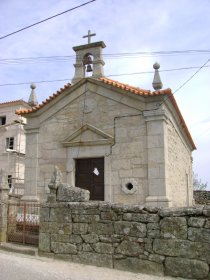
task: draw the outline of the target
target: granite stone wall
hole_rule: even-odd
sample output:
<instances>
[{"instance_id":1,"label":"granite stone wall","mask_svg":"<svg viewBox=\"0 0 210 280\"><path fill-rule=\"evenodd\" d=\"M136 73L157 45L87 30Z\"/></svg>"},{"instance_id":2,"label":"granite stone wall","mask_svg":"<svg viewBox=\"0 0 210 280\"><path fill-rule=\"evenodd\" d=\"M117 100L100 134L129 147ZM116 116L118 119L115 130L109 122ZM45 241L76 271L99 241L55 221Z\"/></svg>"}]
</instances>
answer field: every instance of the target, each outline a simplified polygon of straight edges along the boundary
<instances>
[{"instance_id":1,"label":"granite stone wall","mask_svg":"<svg viewBox=\"0 0 210 280\"><path fill-rule=\"evenodd\" d=\"M205 204L209 204L210 206L210 191L206 191L198 190L193 192L194 198L196 204L200 204L204 205Z\"/></svg>"},{"instance_id":2,"label":"granite stone wall","mask_svg":"<svg viewBox=\"0 0 210 280\"><path fill-rule=\"evenodd\" d=\"M192 279L209 279L210 275L209 269L210 261L210 206L187 208L165 209L151 208L143 208L139 206L130 206L113 204L102 202L76 202L62 203L46 203L41 207L40 227L39 254L47 255L68 260L75 262L144 273L160 275L168 275Z\"/></svg>"}]
</instances>

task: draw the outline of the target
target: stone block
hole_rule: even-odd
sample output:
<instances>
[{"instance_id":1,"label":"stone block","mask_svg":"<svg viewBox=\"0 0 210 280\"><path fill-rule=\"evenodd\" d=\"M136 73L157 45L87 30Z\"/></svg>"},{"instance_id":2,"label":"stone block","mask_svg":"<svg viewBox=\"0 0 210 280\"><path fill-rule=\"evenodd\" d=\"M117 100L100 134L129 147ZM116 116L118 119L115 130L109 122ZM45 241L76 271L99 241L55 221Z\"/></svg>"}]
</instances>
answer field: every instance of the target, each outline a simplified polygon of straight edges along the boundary
<instances>
[{"instance_id":1,"label":"stone block","mask_svg":"<svg viewBox=\"0 0 210 280\"><path fill-rule=\"evenodd\" d=\"M147 231L147 237L150 238L160 238L160 234L161 236L160 231L159 229L151 229Z\"/></svg>"},{"instance_id":2,"label":"stone block","mask_svg":"<svg viewBox=\"0 0 210 280\"><path fill-rule=\"evenodd\" d=\"M59 231L61 227L62 229L63 224L59 224L55 222L42 222L41 221L39 230L40 232L57 234Z\"/></svg>"},{"instance_id":3,"label":"stone block","mask_svg":"<svg viewBox=\"0 0 210 280\"><path fill-rule=\"evenodd\" d=\"M134 258L127 258L125 259L114 259L114 268L116 269L130 271L139 273L150 274L156 275L163 276L163 264L158 263L146 260Z\"/></svg>"},{"instance_id":4,"label":"stone block","mask_svg":"<svg viewBox=\"0 0 210 280\"><path fill-rule=\"evenodd\" d=\"M113 268L113 264L112 255L105 254L101 254L89 252L79 252L78 255L73 256L73 261L78 262L76 263L81 263L90 265L106 267L111 268Z\"/></svg>"},{"instance_id":5,"label":"stone block","mask_svg":"<svg viewBox=\"0 0 210 280\"><path fill-rule=\"evenodd\" d=\"M76 245L68 243L58 242L52 242L51 245L51 251L55 253L56 254L77 254L77 249Z\"/></svg>"},{"instance_id":6,"label":"stone block","mask_svg":"<svg viewBox=\"0 0 210 280\"><path fill-rule=\"evenodd\" d=\"M117 213L113 212L115 211L108 210L110 211L102 212L101 213L101 220L108 221L115 221L121 218L119 217L118 217Z\"/></svg>"},{"instance_id":7,"label":"stone block","mask_svg":"<svg viewBox=\"0 0 210 280\"><path fill-rule=\"evenodd\" d=\"M188 226L193 227L197 227L199 228L204 226L206 220L205 218L197 217L190 217L188 221Z\"/></svg>"},{"instance_id":8,"label":"stone block","mask_svg":"<svg viewBox=\"0 0 210 280\"><path fill-rule=\"evenodd\" d=\"M165 261L165 274L168 275L175 277L189 278L198 279L203 279L207 277L209 271L209 267L207 263L199 260L194 260L182 258L177 258L167 257Z\"/></svg>"},{"instance_id":9,"label":"stone block","mask_svg":"<svg viewBox=\"0 0 210 280\"><path fill-rule=\"evenodd\" d=\"M203 208L203 212L204 216L210 217L210 205L205 205L204 210Z\"/></svg>"},{"instance_id":10,"label":"stone block","mask_svg":"<svg viewBox=\"0 0 210 280\"><path fill-rule=\"evenodd\" d=\"M154 253L167 256L182 257L193 259L206 260L209 264L210 262L210 255L209 244L204 242L194 242L186 240L172 239L165 240L163 239L155 239L153 243L153 247Z\"/></svg>"},{"instance_id":11,"label":"stone block","mask_svg":"<svg viewBox=\"0 0 210 280\"><path fill-rule=\"evenodd\" d=\"M153 262L159 263L163 263L165 259L165 256L160 255L156 254L150 254L148 258L148 260L149 260Z\"/></svg>"},{"instance_id":12,"label":"stone block","mask_svg":"<svg viewBox=\"0 0 210 280\"><path fill-rule=\"evenodd\" d=\"M98 215L100 214L100 210L96 208L84 209L76 209L72 208L71 211L72 214L81 215Z\"/></svg>"},{"instance_id":13,"label":"stone block","mask_svg":"<svg viewBox=\"0 0 210 280\"><path fill-rule=\"evenodd\" d=\"M46 252L51 252L51 248L50 243L51 238L49 233L39 233L39 251Z\"/></svg>"},{"instance_id":14,"label":"stone block","mask_svg":"<svg viewBox=\"0 0 210 280\"><path fill-rule=\"evenodd\" d=\"M137 257L144 252L144 246L140 243L129 241L124 240L116 249L115 252L117 254L119 254L132 257Z\"/></svg>"},{"instance_id":15,"label":"stone block","mask_svg":"<svg viewBox=\"0 0 210 280\"><path fill-rule=\"evenodd\" d=\"M132 177L137 178L147 178L147 169L143 167L141 168L133 168L132 173Z\"/></svg>"},{"instance_id":16,"label":"stone block","mask_svg":"<svg viewBox=\"0 0 210 280\"><path fill-rule=\"evenodd\" d=\"M87 252L93 252L94 251L90 244L88 244L84 243L83 245L82 243L82 251Z\"/></svg>"},{"instance_id":17,"label":"stone block","mask_svg":"<svg viewBox=\"0 0 210 280\"><path fill-rule=\"evenodd\" d=\"M210 229L210 218L208 218L207 217L206 222L204 227Z\"/></svg>"},{"instance_id":18,"label":"stone block","mask_svg":"<svg viewBox=\"0 0 210 280\"><path fill-rule=\"evenodd\" d=\"M88 224L82 223L74 223L72 227L72 230L73 234L86 234L88 230Z\"/></svg>"},{"instance_id":19,"label":"stone block","mask_svg":"<svg viewBox=\"0 0 210 280\"><path fill-rule=\"evenodd\" d=\"M113 234L114 232L114 228L112 223L97 223L93 224L89 224L88 228L88 232L91 233L95 233L99 235L102 234Z\"/></svg>"},{"instance_id":20,"label":"stone block","mask_svg":"<svg viewBox=\"0 0 210 280\"><path fill-rule=\"evenodd\" d=\"M128 222L123 221L119 221L114 224L115 233L117 234L128 235L134 237L145 237L147 232L146 229L146 225L142 223Z\"/></svg>"},{"instance_id":21,"label":"stone block","mask_svg":"<svg viewBox=\"0 0 210 280\"><path fill-rule=\"evenodd\" d=\"M93 234L90 234L82 235L82 239L83 239L85 243L97 243L99 240L99 238L97 234L91 233Z\"/></svg>"},{"instance_id":22,"label":"stone block","mask_svg":"<svg viewBox=\"0 0 210 280\"><path fill-rule=\"evenodd\" d=\"M83 241L81 237L79 236L81 235L70 235L69 238L69 242L75 244L81 244Z\"/></svg>"},{"instance_id":23,"label":"stone block","mask_svg":"<svg viewBox=\"0 0 210 280\"><path fill-rule=\"evenodd\" d=\"M127 170L131 168L131 164L129 159L116 159L112 161L112 169L115 170Z\"/></svg>"},{"instance_id":24,"label":"stone block","mask_svg":"<svg viewBox=\"0 0 210 280\"><path fill-rule=\"evenodd\" d=\"M188 239L192 241L201 241L202 239L202 242L209 242L210 244L210 229L202 228L197 228L189 227L188 232Z\"/></svg>"},{"instance_id":25,"label":"stone block","mask_svg":"<svg viewBox=\"0 0 210 280\"><path fill-rule=\"evenodd\" d=\"M187 207L167 208L161 209L159 215L162 217L170 217L168 216L175 217L180 217L189 215L194 216L201 216L203 213L203 206L198 206L200 207Z\"/></svg>"},{"instance_id":26,"label":"stone block","mask_svg":"<svg viewBox=\"0 0 210 280\"><path fill-rule=\"evenodd\" d=\"M105 243L99 242L101 243L94 243L92 246L92 247L97 253L104 254L111 254L111 256L114 252L114 249L112 245L113 244Z\"/></svg>"},{"instance_id":27,"label":"stone block","mask_svg":"<svg viewBox=\"0 0 210 280\"><path fill-rule=\"evenodd\" d=\"M160 224L158 223L148 223L147 225L147 229L150 230L155 230L160 229Z\"/></svg>"},{"instance_id":28,"label":"stone block","mask_svg":"<svg viewBox=\"0 0 210 280\"><path fill-rule=\"evenodd\" d=\"M71 234L72 232L72 224L66 223L61 223L63 224L58 224L59 227L58 232L59 234L61 232L63 234Z\"/></svg>"},{"instance_id":29,"label":"stone block","mask_svg":"<svg viewBox=\"0 0 210 280\"><path fill-rule=\"evenodd\" d=\"M68 243L69 241L69 235L63 234L51 234L51 242L63 242Z\"/></svg>"},{"instance_id":30,"label":"stone block","mask_svg":"<svg viewBox=\"0 0 210 280\"><path fill-rule=\"evenodd\" d=\"M166 217L162 219L160 223L161 229L161 237L166 238L188 239L187 238L187 225L186 218L184 217Z\"/></svg>"},{"instance_id":31,"label":"stone block","mask_svg":"<svg viewBox=\"0 0 210 280\"><path fill-rule=\"evenodd\" d=\"M50 208L46 208L42 207L40 209L40 221L43 222L48 222L50 217Z\"/></svg>"},{"instance_id":32,"label":"stone block","mask_svg":"<svg viewBox=\"0 0 210 280\"><path fill-rule=\"evenodd\" d=\"M88 215L82 214L84 215L73 215L72 217L74 222L77 223L94 223L99 221L100 219L99 215Z\"/></svg>"},{"instance_id":33,"label":"stone block","mask_svg":"<svg viewBox=\"0 0 210 280\"><path fill-rule=\"evenodd\" d=\"M50 221L54 222L63 223L71 223L72 221L71 213L70 209L66 208L62 208L58 207L60 208L51 208L50 213Z\"/></svg>"},{"instance_id":34,"label":"stone block","mask_svg":"<svg viewBox=\"0 0 210 280\"><path fill-rule=\"evenodd\" d=\"M122 178L132 177L132 170L130 169L128 170L120 170L119 173L119 177Z\"/></svg>"},{"instance_id":35,"label":"stone block","mask_svg":"<svg viewBox=\"0 0 210 280\"><path fill-rule=\"evenodd\" d=\"M139 213L127 213L123 215L123 220L129 221L133 221L146 223L150 222L151 223L155 223L159 222L160 218L157 214Z\"/></svg>"},{"instance_id":36,"label":"stone block","mask_svg":"<svg viewBox=\"0 0 210 280\"><path fill-rule=\"evenodd\" d=\"M70 186L67 184L62 183L62 184L59 185L57 191L57 201L60 202L80 202L89 201L90 193L88 190L82 189L75 187Z\"/></svg>"}]
</instances>

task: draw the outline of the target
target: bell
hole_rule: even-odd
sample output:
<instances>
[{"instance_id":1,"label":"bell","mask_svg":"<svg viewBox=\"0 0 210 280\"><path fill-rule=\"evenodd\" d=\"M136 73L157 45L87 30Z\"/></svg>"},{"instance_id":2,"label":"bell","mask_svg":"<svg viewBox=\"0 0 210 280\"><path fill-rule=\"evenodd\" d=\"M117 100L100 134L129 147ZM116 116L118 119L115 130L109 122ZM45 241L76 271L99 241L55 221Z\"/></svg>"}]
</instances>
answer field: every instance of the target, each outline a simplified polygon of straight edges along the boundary
<instances>
[{"instance_id":1,"label":"bell","mask_svg":"<svg viewBox=\"0 0 210 280\"><path fill-rule=\"evenodd\" d=\"M92 68L90 64L88 64L86 70L86 72L92 72Z\"/></svg>"}]
</instances>

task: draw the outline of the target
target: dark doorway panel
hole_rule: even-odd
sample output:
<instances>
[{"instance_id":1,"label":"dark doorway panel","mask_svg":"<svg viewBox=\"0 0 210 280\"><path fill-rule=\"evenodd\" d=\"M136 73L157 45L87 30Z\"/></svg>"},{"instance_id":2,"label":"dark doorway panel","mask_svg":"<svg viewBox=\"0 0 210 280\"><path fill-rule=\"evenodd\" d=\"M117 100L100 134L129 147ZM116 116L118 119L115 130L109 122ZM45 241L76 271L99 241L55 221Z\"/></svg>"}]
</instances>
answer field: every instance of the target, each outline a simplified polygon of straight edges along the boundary
<instances>
[{"instance_id":1,"label":"dark doorway panel","mask_svg":"<svg viewBox=\"0 0 210 280\"><path fill-rule=\"evenodd\" d=\"M76 187L80 187L80 188L89 190L90 192L90 200L99 200L103 201L104 199L104 158L88 158L84 159L76 159L76 174L75 183ZM97 175L93 172L95 168L98 170L99 174Z\"/></svg>"}]
</instances>

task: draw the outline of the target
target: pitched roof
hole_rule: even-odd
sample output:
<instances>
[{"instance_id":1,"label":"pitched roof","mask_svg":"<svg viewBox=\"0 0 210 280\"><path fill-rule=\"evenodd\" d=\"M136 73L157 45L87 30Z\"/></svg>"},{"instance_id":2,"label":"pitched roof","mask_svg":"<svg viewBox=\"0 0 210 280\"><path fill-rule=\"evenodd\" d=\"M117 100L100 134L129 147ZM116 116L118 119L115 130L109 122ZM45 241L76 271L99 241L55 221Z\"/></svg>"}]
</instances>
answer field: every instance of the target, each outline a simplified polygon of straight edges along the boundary
<instances>
[{"instance_id":1,"label":"pitched roof","mask_svg":"<svg viewBox=\"0 0 210 280\"><path fill-rule=\"evenodd\" d=\"M153 91L142 89L138 87L134 87L130 85L126 84L116 81L113 80L108 78L103 77L99 80L106 84L108 84L115 87L122 89L135 94L145 96L155 96L159 95L170 94L171 93L171 89L168 88L168 89Z\"/></svg>"},{"instance_id":2,"label":"pitched roof","mask_svg":"<svg viewBox=\"0 0 210 280\"><path fill-rule=\"evenodd\" d=\"M71 87L71 84L69 83L65 85L64 86L64 87L57 91L57 92L50 96L44 101L40 104L37 105L29 109L24 109L16 110L16 114L19 115L23 115L30 114L30 113L38 111L39 109L43 107L51 101L61 94L67 89Z\"/></svg>"},{"instance_id":3,"label":"pitched roof","mask_svg":"<svg viewBox=\"0 0 210 280\"><path fill-rule=\"evenodd\" d=\"M103 77L101 78L97 79L105 84L111 85L111 86L122 89L135 94L143 96L155 96L159 95L170 94L171 93L171 89L167 89L154 91L147 90L136 87L131 86L127 84L121 83L108 78ZM65 91L65 90L70 88L71 86L71 84L69 83L65 85L64 86L64 87L59 90L51 96L50 96L44 101L40 104L31 108L32 109L24 109L18 110L17 109L16 114L21 115L29 114L33 112L37 111L44 106L50 102Z\"/></svg>"},{"instance_id":4,"label":"pitched roof","mask_svg":"<svg viewBox=\"0 0 210 280\"><path fill-rule=\"evenodd\" d=\"M101 78L95 80L98 80L105 84L107 84L113 86L113 87L121 89L131 93L145 97L150 97L155 96L166 95L173 105L181 121L181 123L186 134L194 150L196 147L191 136L183 117L179 109L175 99L170 88L165 89L161 90L152 91L143 89L119 82L105 77L101 77ZM16 114L21 115L26 115L37 111L53 100L60 95L67 89L69 89L73 86L69 83L65 85L64 86L64 87L59 90L40 104L36 106L29 109L24 109L16 110ZM92 77L91 80L93 80Z\"/></svg>"},{"instance_id":5,"label":"pitched roof","mask_svg":"<svg viewBox=\"0 0 210 280\"><path fill-rule=\"evenodd\" d=\"M21 99L20 100L16 100L4 102L0 103L0 106L10 105L14 105L19 104L24 105L30 107L28 103Z\"/></svg>"}]
</instances>

